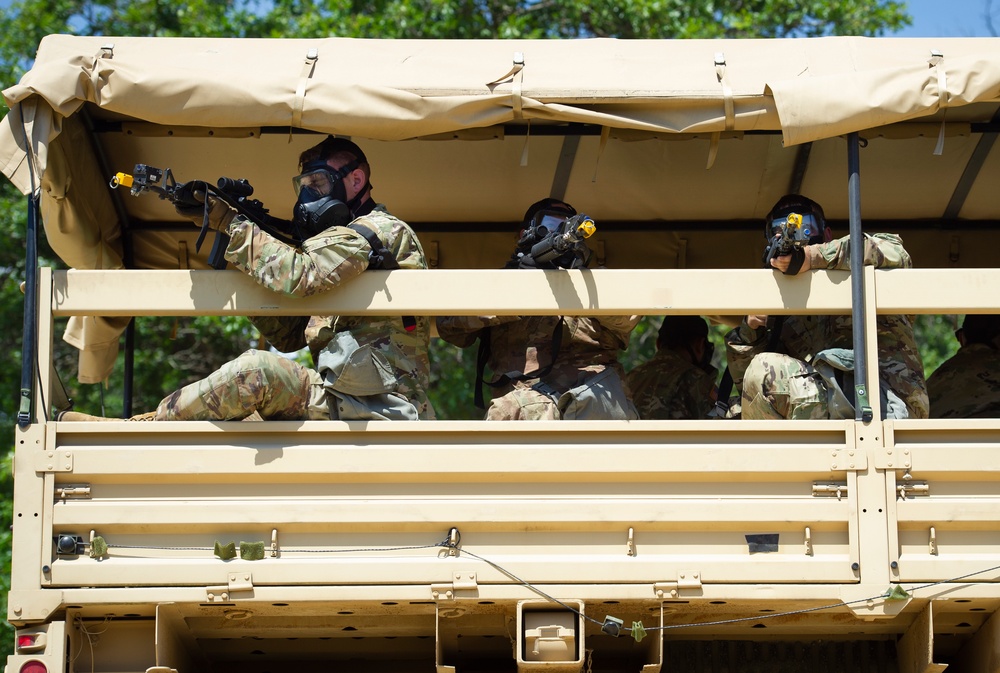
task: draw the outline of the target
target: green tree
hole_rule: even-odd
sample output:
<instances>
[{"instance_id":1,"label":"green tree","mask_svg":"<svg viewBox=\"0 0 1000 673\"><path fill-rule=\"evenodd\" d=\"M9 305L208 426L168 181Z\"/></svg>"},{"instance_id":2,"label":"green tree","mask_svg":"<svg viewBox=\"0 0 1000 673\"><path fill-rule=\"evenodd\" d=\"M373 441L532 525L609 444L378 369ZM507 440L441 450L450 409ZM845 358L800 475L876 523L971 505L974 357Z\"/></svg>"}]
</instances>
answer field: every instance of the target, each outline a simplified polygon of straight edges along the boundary
<instances>
[{"instance_id":1,"label":"green tree","mask_svg":"<svg viewBox=\"0 0 1000 673\"><path fill-rule=\"evenodd\" d=\"M5 87L17 81L30 64L40 39L47 34L274 37L493 38L589 37L658 38L771 37L886 34L911 23L903 3L886 0L729 0L694 2L687 0L487 0L359 0L332 2L309 0L196 0L184 3L166 3L155 0L15 0L0 9L0 82ZM148 319L137 320L135 400L136 410L150 410L164 393L200 376L235 354L257 343L258 337L245 320L212 318ZM0 320L7 325L21 325L23 300L17 284L24 277L25 199L4 180L0 186L0 266L6 282L0 287ZM471 418L480 415L471 405L471 380L475 350L459 351L437 341L432 350L435 366L434 402L442 418ZM21 342L18 330L0 331L0 345L13 359L0 374L7 395L0 397L0 456L9 456L13 446L13 420L16 415ZM79 408L114 415L121 413L121 360L106 386L67 385ZM652 355L658 320L649 317L637 327L625 359L628 367ZM11 487L9 458L0 464L0 530L9 530ZM74 372L76 353L60 342L57 359L62 372ZM0 562L9 576L9 535L0 539ZM59 265L43 241L39 243L46 264ZM0 634L0 657L10 652L11 639ZM719 342L719 330L713 330L713 340Z\"/></svg>"}]
</instances>

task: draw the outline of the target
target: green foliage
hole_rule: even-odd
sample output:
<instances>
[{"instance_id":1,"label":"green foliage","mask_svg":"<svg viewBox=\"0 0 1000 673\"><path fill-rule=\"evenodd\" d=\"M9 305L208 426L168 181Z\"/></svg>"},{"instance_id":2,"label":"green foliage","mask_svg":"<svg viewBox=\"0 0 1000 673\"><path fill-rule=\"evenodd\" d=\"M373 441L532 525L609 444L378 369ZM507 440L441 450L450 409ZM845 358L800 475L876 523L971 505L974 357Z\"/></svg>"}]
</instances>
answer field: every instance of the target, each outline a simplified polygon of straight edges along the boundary
<instances>
[{"instance_id":1,"label":"green foliage","mask_svg":"<svg viewBox=\"0 0 1000 673\"><path fill-rule=\"evenodd\" d=\"M916 320L914 326L915 337L920 347L926 376L930 376L942 363L956 353L959 348L959 344L953 333L961 323L962 316L956 315L919 315Z\"/></svg>"}]
</instances>

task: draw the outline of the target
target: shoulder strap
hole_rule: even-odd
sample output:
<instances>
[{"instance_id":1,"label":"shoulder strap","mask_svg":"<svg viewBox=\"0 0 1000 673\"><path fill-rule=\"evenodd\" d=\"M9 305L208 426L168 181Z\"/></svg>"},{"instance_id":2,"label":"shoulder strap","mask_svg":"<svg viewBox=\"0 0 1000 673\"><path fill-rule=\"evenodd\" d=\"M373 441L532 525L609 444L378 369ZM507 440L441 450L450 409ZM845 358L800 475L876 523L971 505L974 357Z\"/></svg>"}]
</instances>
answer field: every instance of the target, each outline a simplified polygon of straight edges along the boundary
<instances>
[{"instance_id":1,"label":"shoulder strap","mask_svg":"<svg viewBox=\"0 0 1000 673\"><path fill-rule=\"evenodd\" d=\"M387 270L395 270L400 268L398 262L393 254L384 244L375 232L363 225L356 223L351 223L348 227L364 237L369 244L370 248L368 269ZM402 316L402 320L405 331L412 332L416 329L416 320L414 316Z\"/></svg>"},{"instance_id":2,"label":"shoulder strap","mask_svg":"<svg viewBox=\"0 0 1000 673\"><path fill-rule=\"evenodd\" d=\"M363 225L355 222L347 226L363 236L369 243L371 250L369 254L369 269L393 270L400 268L398 262L393 254L384 244L375 232Z\"/></svg>"}]
</instances>

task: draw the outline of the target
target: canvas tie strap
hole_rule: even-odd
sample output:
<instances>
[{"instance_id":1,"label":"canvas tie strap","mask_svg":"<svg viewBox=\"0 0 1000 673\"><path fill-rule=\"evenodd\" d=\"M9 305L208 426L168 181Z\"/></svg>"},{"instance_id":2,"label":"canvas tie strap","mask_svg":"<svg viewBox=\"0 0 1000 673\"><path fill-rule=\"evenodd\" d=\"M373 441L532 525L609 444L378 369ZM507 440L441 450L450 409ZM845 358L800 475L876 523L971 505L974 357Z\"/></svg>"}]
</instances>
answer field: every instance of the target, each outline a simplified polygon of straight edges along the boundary
<instances>
[{"instance_id":1,"label":"canvas tie strap","mask_svg":"<svg viewBox=\"0 0 1000 673\"><path fill-rule=\"evenodd\" d=\"M292 119L289 136L289 142L291 142L292 136L292 129L300 127L304 106L304 101L306 86L313 74L315 65L318 58L318 48L309 48L301 70L295 96Z\"/></svg>"},{"instance_id":2,"label":"canvas tie strap","mask_svg":"<svg viewBox=\"0 0 1000 673\"><path fill-rule=\"evenodd\" d=\"M930 59L928 62L930 68L934 68L936 73L938 89L939 105L946 112L949 103L948 96L946 71L944 65L944 59L943 52L936 50L932 50ZM939 130L938 139L933 154L942 156L945 136L945 120L943 119Z\"/></svg>"},{"instance_id":3,"label":"canvas tie strap","mask_svg":"<svg viewBox=\"0 0 1000 673\"><path fill-rule=\"evenodd\" d=\"M725 126L725 131L732 131L735 127L735 116L733 95L731 87L726 76L726 59L723 52L716 52L714 60L717 78L721 86L724 100ZM721 132L714 132L712 136L706 169L711 168L714 164L717 154L721 136Z\"/></svg>"},{"instance_id":4,"label":"canvas tie strap","mask_svg":"<svg viewBox=\"0 0 1000 673\"><path fill-rule=\"evenodd\" d=\"M492 91L495 86L508 80L511 80L512 89L511 93L512 99L512 108L515 119L522 119L522 99L521 101L523 71L525 64L524 57L522 52L515 52L513 56L513 61L511 69L504 75L486 84Z\"/></svg>"}]
</instances>

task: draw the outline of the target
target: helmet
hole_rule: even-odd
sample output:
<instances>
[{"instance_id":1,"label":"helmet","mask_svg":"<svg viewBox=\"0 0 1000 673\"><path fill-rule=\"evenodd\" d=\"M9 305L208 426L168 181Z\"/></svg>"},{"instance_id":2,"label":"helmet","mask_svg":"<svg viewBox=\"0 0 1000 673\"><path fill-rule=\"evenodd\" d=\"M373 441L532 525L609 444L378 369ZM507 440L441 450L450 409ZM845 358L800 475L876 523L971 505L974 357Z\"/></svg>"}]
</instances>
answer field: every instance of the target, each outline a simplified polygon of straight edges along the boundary
<instances>
[{"instance_id":1,"label":"helmet","mask_svg":"<svg viewBox=\"0 0 1000 673\"><path fill-rule=\"evenodd\" d=\"M299 159L299 164L303 169L307 163L318 161L325 161L337 154L344 152L351 154L357 161L359 166L363 166L370 171L370 165L364 153L358 145L350 140L342 137L328 136L324 141L302 152Z\"/></svg>"},{"instance_id":2,"label":"helmet","mask_svg":"<svg viewBox=\"0 0 1000 673\"><path fill-rule=\"evenodd\" d=\"M963 321L961 330L964 335L967 344L978 343L991 343L1000 333L1000 315L992 314L970 314L965 316Z\"/></svg>"},{"instance_id":3,"label":"helmet","mask_svg":"<svg viewBox=\"0 0 1000 673\"><path fill-rule=\"evenodd\" d=\"M709 330L706 320L700 316L694 315L669 315L665 316L659 329L657 343L658 347L675 348L688 344L691 340L700 337L707 338Z\"/></svg>"},{"instance_id":4,"label":"helmet","mask_svg":"<svg viewBox=\"0 0 1000 673\"><path fill-rule=\"evenodd\" d=\"M576 215L577 211L569 204L558 199L546 198L536 202L529 207L525 213L523 220L524 227L529 228L533 226L546 225L546 218L552 218L556 223L560 223ZM550 231L553 227L546 226Z\"/></svg>"},{"instance_id":5,"label":"helmet","mask_svg":"<svg viewBox=\"0 0 1000 673\"><path fill-rule=\"evenodd\" d=\"M765 218L764 234L767 241L772 238L775 227L784 223L792 213L802 216L802 228L809 231L809 243L823 243L826 226L824 213L822 207L813 200L798 194L786 194L777 201Z\"/></svg>"}]
</instances>

